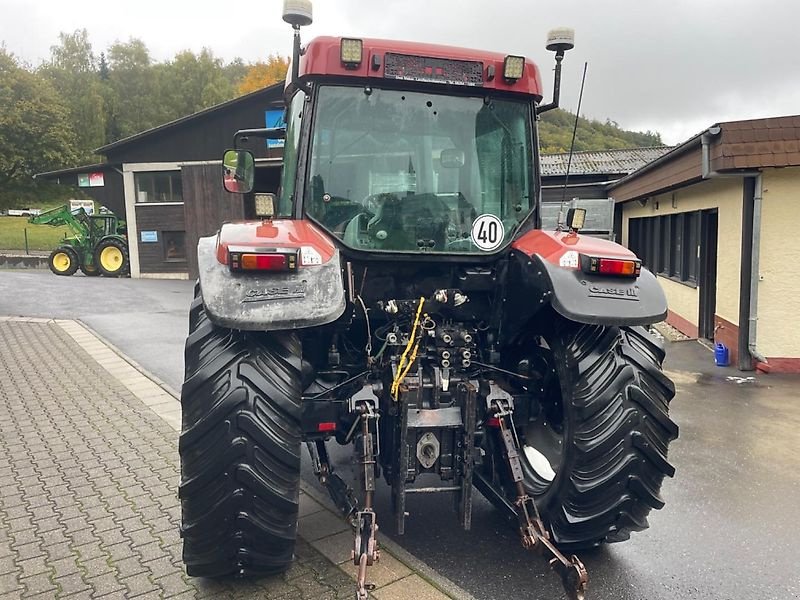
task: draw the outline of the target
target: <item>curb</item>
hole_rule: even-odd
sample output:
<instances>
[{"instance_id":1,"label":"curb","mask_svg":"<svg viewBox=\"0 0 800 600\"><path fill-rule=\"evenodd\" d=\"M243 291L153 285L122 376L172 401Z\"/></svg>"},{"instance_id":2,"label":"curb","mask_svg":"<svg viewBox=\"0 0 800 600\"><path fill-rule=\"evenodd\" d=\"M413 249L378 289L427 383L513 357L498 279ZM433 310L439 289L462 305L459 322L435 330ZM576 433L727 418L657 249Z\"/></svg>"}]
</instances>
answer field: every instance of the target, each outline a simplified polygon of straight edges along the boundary
<instances>
[{"instance_id":1,"label":"curb","mask_svg":"<svg viewBox=\"0 0 800 600\"><path fill-rule=\"evenodd\" d=\"M177 432L181 431L181 410L178 392L151 374L82 322L74 320L16 317L0 317L2 321L56 324L66 333L111 375ZM370 569L371 579L377 586L369 595L378 600L394 600L408 598L419 600L476 600L473 596L383 535L379 532L378 536L382 552L381 561ZM329 499L306 483L301 481L300 512L297 534L355 581L356 571L351 559L352 537L350 526L341 518Z\"/></svg>"},{"instance_id":2,"label":"curb","mask_svg":"<svg viewBox=\"0 0 800 600\"><path fill-rule=\"evenodd\" d=\"M0 269L27 269L48 270L48 257L44 257L32 255L19 254L0 254Z\"/></svg>"}]
</instances>

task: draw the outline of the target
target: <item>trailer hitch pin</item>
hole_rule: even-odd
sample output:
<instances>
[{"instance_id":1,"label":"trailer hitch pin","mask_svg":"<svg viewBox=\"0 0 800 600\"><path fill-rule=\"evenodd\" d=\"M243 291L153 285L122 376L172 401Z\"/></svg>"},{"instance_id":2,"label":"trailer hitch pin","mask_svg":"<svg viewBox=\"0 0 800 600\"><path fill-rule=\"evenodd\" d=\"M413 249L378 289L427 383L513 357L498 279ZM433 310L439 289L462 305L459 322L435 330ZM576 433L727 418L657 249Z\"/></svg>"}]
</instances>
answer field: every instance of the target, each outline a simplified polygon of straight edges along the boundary
<instances>
[{"instance_id":1,"label":"trailer hitch pin","mask_svg":"<svg viewBox=\"0 0 800 600\"><path fill-rule=\"evenodd\" d=\"M492 402L495 406L495 416L498 420L500 432L511 474L516 487L517 497L515 503L522 545L526 549L536 551L543 555L550 554L549 566L560 576L562 585L569 600L584 600L588 579L588 574L584 566L577 556L573 555L568 558L555 546L539 514L538 509L533 498L527 494L523 484L523 473L519 453L519 443L513 421L513 407L505 400L499 399Z\"/></svg>"}]
</instances>

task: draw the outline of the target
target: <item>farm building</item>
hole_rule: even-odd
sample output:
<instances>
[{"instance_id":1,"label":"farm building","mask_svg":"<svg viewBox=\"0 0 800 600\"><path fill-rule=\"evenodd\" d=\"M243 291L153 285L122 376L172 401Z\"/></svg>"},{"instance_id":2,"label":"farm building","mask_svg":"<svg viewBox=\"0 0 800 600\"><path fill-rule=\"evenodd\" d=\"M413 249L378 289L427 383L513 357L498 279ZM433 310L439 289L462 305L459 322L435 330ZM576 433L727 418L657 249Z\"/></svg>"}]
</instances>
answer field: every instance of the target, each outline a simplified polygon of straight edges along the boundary
<instances>
[{"instance_id":1,"label":"farm building","mask_svg":"<svg viewBox=\"0 0 800 600\"><path fill-rule=\"evenodd\" d=\"M792 325L800 311L800 248L793 242L796 237L796 200L800 192L800 115L718 123L631 174L607 186L617 204L622 226L622 239L657 276L666 293L670 308L668 322L685 334L725 344L730 350L733 364L744 370L755 368L773 371L800 372L800 342Z\"/></svg>"},{"instance_id":2,"label":"farm building","mask_svg":"<svg viewBox=\"0 0 800 600\"><path fill-rule=\"evenodd\" d=\"M43 173L39 177L83 188L90 196L127 221L132 277L197 277L196 257L193 251L200 237L213 234L223 221L254 217L252 195L242 196L227 193L222 188L220 174L221 158L224 151L232 146L233 137L237 130L264 126L283 114L282 95L284 85L279 83L99 148L96 152L106 157L105 163ZM259 189L275 192L279 185L283 149L273 141L260 140L248 146L255 154L257 163L256 175Z\"/></svg>"}]
</instances>

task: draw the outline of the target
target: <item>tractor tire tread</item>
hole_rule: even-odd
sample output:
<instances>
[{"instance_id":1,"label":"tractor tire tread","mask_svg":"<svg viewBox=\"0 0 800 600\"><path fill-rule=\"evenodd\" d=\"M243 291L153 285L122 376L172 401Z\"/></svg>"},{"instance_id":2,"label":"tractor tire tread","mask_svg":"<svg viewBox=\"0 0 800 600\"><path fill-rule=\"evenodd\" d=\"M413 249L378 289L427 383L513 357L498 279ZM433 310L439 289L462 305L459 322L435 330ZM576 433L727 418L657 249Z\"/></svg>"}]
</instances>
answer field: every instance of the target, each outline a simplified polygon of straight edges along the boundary
<instances>
[{"instance_id":1,"label":"tractor tire tread","mask_svg":"<svg viewBox=\"0 0 800 600\"><path fill-rule=\"evenodd\" d=\"M286 570L292 562L297 528L300 470L300 376L301 356L299 339L294 332L246 332L215 326L205 313L199 287L196 296L190 310L190 330L185 349L186 376L182 391L183 426L179 441L181 461L181 480L179 491L182 508L183 557L189 575L207 577L274 574Z\"/></svg>"},{"instance_id":2,"label":"tractor tire tread","mask_svg":"<svg viewBox=\"0 0 800 600\"><path fill-rule=\"evenodd\" d=\"M663 346L643 328L581 325L564 321L557 328L556 339L564 359L560 376L573 384L561 385L564 395L573 410L573 432L566 467L568 475L559 479L560 488L545 511L556 541L562 548L572 550L596 546L602 543L628 539L630 532L647 528L647 515L652 508L659 509L665 504L659 493L664 476L673 476L675 469L667 460L667 445L678 436L678 427L669 417L668 406L675 392L674 386L660 369L665 356Z\"/></svg>"}]
</instances>

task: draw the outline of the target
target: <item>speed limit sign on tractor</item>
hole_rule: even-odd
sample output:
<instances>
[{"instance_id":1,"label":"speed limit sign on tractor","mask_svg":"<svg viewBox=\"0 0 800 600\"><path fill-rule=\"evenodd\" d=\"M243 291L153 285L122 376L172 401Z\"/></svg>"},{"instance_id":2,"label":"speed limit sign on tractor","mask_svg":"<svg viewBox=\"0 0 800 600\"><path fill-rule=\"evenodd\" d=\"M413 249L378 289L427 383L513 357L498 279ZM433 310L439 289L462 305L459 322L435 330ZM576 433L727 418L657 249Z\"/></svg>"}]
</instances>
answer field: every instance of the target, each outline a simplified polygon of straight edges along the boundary
<instances>
[{"instance_id":1,"label":"speed limit sign on tractor","mask_svg":"<svg viewBox=\"0 0 800 600\"><path fill-rule=\"evenodd\" d=\"M471 237L473 244L483 251L490 251L496 249L501 245L505 237L504 226L502 222L497 216L490 214L484 214L477 217L472 225L471 233Z\"/></svg>"}]
</instances>

